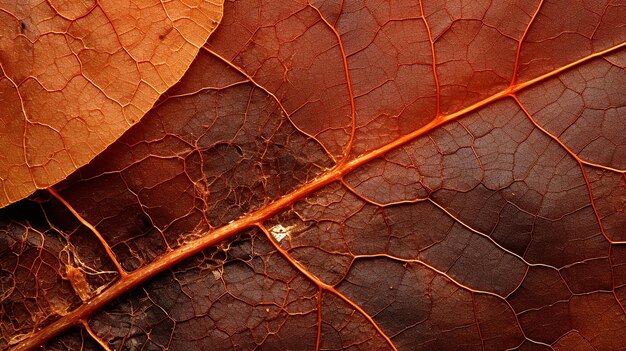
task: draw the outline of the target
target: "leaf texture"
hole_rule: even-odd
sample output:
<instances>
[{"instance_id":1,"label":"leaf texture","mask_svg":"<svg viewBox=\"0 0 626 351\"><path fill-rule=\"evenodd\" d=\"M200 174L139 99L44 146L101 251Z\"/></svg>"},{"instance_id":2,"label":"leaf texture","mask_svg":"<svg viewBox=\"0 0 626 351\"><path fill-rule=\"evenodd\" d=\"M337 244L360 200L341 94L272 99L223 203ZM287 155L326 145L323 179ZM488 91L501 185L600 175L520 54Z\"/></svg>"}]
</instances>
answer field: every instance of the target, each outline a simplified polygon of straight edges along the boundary
<instances>
[{"instance_id":1,"label":"leaf texture","mask_svg":"<svg viewBox=\"0 0 626 351\"><path fill-rule=\"evenodd\" d=\"M44 190L1 211L2 347L20 349L224 350L626 350L626 94L626 5L615 1L457 1L236 1L225 3L223 20L180 82L165 93L149 113L105 151L53 189Z\"/></svg>"},{"instance_id":2,"label":"leaf texture","mask_svg":"<svg viewBox=\"0 0 626 351\"><path fill-rule=\"evenodd\" d=\"M73 1L61 0L16 2L9 0L0 2L0 105L0 147L3 156L0 160L0 206L5 206L64 179L75 170L87 163L136 123L153 105L161 94L178 81L194 59L199 49L220 21L222 13L222 0L162 2L151 0L127 1Z\"/></svg>"}]
</instances>

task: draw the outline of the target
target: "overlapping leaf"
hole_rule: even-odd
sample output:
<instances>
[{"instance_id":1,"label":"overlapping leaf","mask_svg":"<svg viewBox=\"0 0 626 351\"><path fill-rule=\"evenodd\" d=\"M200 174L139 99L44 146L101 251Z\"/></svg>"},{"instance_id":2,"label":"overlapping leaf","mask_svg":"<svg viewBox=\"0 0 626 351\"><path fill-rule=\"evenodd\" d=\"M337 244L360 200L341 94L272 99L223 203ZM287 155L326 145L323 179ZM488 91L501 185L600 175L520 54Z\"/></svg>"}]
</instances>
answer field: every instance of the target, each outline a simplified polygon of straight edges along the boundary
<instances>
[{"instance_id":1,"label":"overlapping leaf","mask_svg":"<svg viewBox=\"0 0 626 351\"><path fill-rule=\"evenodd\" d=\"M129 1L71 1L61 0L39 1L9 1L0 1L0 151L0 206L5 206L62 180L78 168L89 162L141 118L153 105L159 96L179 80L221 18L223 1L157 1L151 0Z\"/></svg>"}]
</instances>

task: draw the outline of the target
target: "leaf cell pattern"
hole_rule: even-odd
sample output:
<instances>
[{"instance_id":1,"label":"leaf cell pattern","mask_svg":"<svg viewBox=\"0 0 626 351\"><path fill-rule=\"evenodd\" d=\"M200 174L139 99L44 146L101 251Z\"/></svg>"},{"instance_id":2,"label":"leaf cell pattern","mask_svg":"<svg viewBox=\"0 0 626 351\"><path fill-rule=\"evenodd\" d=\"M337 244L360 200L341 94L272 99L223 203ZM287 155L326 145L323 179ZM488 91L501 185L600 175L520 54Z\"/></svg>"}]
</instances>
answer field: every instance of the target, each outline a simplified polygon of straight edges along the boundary
<instances>
[{"instance_id":1,"label":"leaf cell pattern","mask_svg":"<svg viewBox=\"0 0 626 351\"><path fill-rule=\"evenodd\" d=\"M626 5L617 1L303 1L237 0L224 4L224 18L180 82L165 93L145 117L93 161L57 185L3 209L0 216L2 348L13 349L189 350L626 350L626 36Z\"/></svg>"},{"instance_id":2,"label":"leaf cell pattern","mask_svg":"<svg viewBox=\"0 0 626 351\"><path fill-rule=\"evenodd\" d=\"M221 18L223 1L219 0L205 1L189 4L179 0L164 2L149 0L118 1L104 0L68 1L64 0L30 1L2 0L0 4L0 99L1 146L3 156L0 160L0 206L5 206L62 180L78 168L89 162L139 120L153 105L159 96L179 80Z\"/></svg>"}]
</instances>

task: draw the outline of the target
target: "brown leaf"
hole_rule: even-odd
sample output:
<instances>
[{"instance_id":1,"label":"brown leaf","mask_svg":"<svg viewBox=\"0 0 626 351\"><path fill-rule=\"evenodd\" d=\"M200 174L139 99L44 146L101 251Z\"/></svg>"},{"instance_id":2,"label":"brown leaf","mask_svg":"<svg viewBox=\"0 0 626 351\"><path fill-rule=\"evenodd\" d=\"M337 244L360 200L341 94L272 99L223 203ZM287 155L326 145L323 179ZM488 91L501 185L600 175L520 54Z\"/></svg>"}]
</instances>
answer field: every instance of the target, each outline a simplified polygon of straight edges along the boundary
<instances>
[{"instance_id":1,"label":"brown leaf","mask_svg":"<svg viewBox=\"0 0 626 351\"><path fill-rule=\"evenodd\" d=\"M170 89L144 118L90 163L50 191L42 191L3 210L0 215L2 284L2 345L20 350L37 347L54 350L105 347L120 350L625 350L626 346L626 123L626 24L625 7L616 2L552 1L264 1L238 0L226 2L224 20L179 84Z\"/></svg>"}]
</instances>

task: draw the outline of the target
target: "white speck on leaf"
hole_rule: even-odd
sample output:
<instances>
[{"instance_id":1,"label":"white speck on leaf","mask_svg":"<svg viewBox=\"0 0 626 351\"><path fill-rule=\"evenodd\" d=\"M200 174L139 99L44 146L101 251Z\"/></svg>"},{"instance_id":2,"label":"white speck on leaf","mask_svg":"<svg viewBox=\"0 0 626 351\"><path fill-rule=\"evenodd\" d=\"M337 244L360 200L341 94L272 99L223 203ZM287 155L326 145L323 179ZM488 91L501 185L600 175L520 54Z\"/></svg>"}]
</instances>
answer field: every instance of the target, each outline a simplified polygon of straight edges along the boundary
<instances>
[{"instance_id":1,"label":"white speck on leaf","mask_svg":"<svg viewBox=\"0 0 626 351\"><path fill-rule=\"evenodd\" d=\"M290 228L286 228L284 227L280 224L278 224L270 229L270 232L274 238L277 242L281 242L283 239L289 235L289 232L288 232Z\"/></svg>"},{"instance_id":2,"label":"white speck on leaf","mask_svg":"<svg viewBox=\"0 0 626 351\"><path fill-rule=\"evenodd\" d=\"M214 277L215 280L218 280L222 278L222 274L221 272L217 270L213 270L212 273Z\"/></svg>"}]
</instances>

